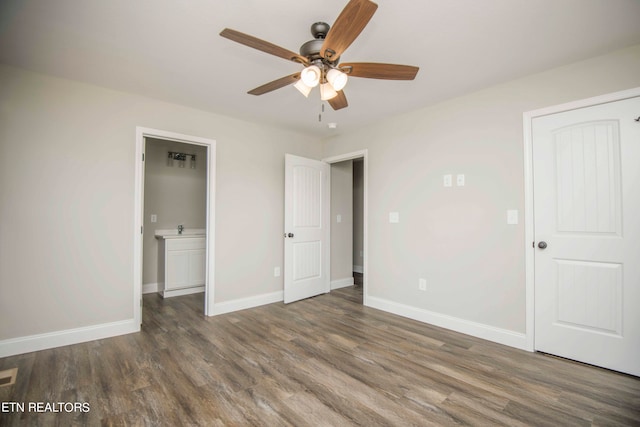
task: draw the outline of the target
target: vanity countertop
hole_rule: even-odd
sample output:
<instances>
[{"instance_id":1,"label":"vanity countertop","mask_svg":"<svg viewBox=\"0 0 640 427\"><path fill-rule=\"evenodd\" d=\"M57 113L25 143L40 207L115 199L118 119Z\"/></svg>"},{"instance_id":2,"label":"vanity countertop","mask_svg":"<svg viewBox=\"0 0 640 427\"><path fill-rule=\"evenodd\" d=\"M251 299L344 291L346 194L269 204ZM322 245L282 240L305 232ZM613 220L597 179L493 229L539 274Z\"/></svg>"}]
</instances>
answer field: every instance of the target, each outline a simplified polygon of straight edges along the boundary
<instances>
[{"instance_id":1,"label":"vanity countertop","mask_svg":"<svg viewBox=\"0 0 640 427\"><path fill-rule=\"evenodd\" d=\"M155 237L158 239L170 239L193 238L200 238L206 236L206 229L191 229L185 228L181 234L179 234L177 229L159 229L155 231Z\"/></svg>"}]
</instances>

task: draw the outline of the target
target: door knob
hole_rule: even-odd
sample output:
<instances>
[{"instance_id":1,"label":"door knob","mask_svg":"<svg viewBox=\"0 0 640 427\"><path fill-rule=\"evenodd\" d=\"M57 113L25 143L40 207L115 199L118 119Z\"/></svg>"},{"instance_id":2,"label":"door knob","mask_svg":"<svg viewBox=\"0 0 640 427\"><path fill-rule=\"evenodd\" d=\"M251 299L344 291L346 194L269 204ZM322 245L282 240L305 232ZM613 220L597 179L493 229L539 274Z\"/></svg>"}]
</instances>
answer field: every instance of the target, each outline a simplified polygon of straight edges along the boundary
<instances>
[{"instance_id":1,"label":"door knob","mask_svg":"<svg viewBox=\"0 0 640 427\"><path fill-rule=\"evenodd\" d=\"M292 233L288 233L287 237L292 238L294 237L294 234Z\"/></svg>"},{"instance_id":2,"label":"door knob","mask_svg":"<svg viewBox=\"0 0 640 427\"><path fill-rule=\"evenodd\" d=\"M547 247L547 243L543 241L541 241L538 243L538 247L541 249L546 249Z\"/></svg>"}]
</instances>

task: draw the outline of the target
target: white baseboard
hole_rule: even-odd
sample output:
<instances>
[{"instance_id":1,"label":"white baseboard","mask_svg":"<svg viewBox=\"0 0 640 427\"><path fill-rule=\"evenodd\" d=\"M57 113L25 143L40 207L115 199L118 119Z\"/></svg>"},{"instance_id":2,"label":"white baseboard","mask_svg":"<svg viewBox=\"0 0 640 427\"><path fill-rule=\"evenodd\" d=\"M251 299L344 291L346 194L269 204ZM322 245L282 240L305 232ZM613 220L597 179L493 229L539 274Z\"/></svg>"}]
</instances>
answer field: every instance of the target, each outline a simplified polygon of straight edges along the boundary
<instances>
[{"instance_id":1,"label":"white baseboard","mask_svg":"<svg viewBox=\"0 0 640 427\"><path fill-rule=\"evenodd\" d=\"M347 277L349 278L340 279L331 281L330 285L331 289L332 290L346 287L353 286L354 285L354 281L353 277Z\"/></svg>"},{"instance_id":2,"label":"white baseboard","mask_svg":"<svg viewBox=\"0 0 640 427\"><path fill-rule=\"evenodd\" d=\"M112 337L140 331L140 325L136 324L134 319L127 320L97 325L53 332L16 338L4 340L0 341L0 358L74 344Z\"/></svg>"},{"instance_id":3,"label":"white baseboard","mask_svg":"<svg viewBox=\"0 0 640 427\"><path fill-rule=\"evenodd\" d=\"M433 325L512 347L524 350L527 350L527 345L526 334L507 330L442 314L406 305L380 298L369 296L366 301L366 305L374 308Z\"/></svg>"},{"instance_id":4,"label":"white baseboard","mask_svg":"<svg viewBox=\"0 0 640 427\"><path fill-rule=\"evenodd\" d=\"M159 291L160 287L161 286L157 283L146 283L148 284L143 284L142 288L142 292L143 294L156 293Z\"/></svg>"},{"instance_id":5,"label":"white baseboard","mask_svg":"<svg viewBox=\"0 0 640 427\"><path fill-rule=\"evenodd\" d=\"M198 286L196 287L179 289L175 290L165 290L160 292L163 298L167 298L192 294L197 293L205 292L205 286Z\"/></svg>"},{"instance_id":6,"label":"white baseboard","mask_svg":"<svg viewBox=\"0 0 640 427\"><path fill-rule=\"evenodd\" d=\"M357 265L353 265L352 267L352 271L358 273L363 273L363 266Z\"/></svg>"},{"instance_id":7,"label":"white baseboard","mask_svg":"<svg viewBox=\"0 0 640 427\"><path fill-rule=\"evenodd\" d=\"M223 314L246 309L283 301L283 290L271 293L265 294L244 298L218 303L214 304L209 314L211 316Z\"/></svg>"}]
</instances>

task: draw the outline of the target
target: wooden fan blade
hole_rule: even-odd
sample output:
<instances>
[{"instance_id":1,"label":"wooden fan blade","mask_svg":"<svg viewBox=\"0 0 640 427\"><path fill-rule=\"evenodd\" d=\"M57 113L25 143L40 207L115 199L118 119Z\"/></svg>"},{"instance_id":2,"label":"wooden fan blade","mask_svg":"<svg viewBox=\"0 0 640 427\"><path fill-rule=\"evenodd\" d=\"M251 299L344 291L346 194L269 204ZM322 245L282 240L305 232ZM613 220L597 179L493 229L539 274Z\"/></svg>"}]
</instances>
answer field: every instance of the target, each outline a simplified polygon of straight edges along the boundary
<instances>
[{"instance_id":1,"label":"wooden fan blade","mask_svg":"<svg viewBox=\"0 0 640 427\"><path fill-rule=\"evenodd\" d=\"M357 37L365 27L377 9L378 5L369 0L350 0L336 20L326 36L320 51L320 55L324 58L330 60L332 58L337 59L351 44Z\"/></svg>"},{"instance_id":2,"label":"wooden fan blade","mask_svg":"<svg viewBox=\"0 0 640 427\"><path fill-rule=\"evenodd\" d=\"M379 63L343 63L338 66L350 77L356 77L391 80L413 80L418 72L419 68L414 66Z\"/></svg>"},{"instance_id":3,"label":"wooden fan blade","mask_svg":"<svg viewBox=\"0 0 640 427\"><path fill-rule=\"evenodd\" d=\"M333 98L328 100L328 102L334 110L339 110L348 106L348 103L345 95L343 91L337 91L338 95L337 96Z\"/></svg>"},{"instance_id":4,"label":"wooden fan blade","mask_svg":"<svg viewBox=\"0 0 640 427\"><path fill-rule=\"evenodd\" d=\"M300 72L287 76L281 78L265 84L249 91L248 94L256 95L261 95L275 90L297 82L300 78Z\"/></svg>"},{"instance_id":5,"label":"wooden fan blade","mask_svg":"<svg viewBox=\"0 0 640 427\"><path fill-rule=\"evenodd\" d=\"M288 60L301 63L308 66L308 59L294 52L271 43L241 32L227 28L225 28L219 35L236 42L272 55Z\"/></svg>"}]
</instances>

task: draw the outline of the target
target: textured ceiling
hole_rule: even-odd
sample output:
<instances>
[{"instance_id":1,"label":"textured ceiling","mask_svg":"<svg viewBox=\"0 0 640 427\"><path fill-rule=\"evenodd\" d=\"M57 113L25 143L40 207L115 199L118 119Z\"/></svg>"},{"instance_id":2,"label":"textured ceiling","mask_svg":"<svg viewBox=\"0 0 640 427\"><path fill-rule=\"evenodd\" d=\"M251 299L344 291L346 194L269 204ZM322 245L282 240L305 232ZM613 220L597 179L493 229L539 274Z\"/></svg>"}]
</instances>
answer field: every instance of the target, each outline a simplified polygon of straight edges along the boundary
<instances>
[{"instance_id":1,"label":"textured ceiling","mask_svg":"<svg viewBox=\"0 0 640 427\"><path fill-rule=\"evenodd\" d=\"M640 43L640 0L377 0L379 8L360 36L342 56L342 62L370 61L415 65L421 68L415 81L388 81L351 78L345 90L350 107L336 112L327 105L320 124L318 118L322 105L317 89L306 99L291 86L257 97L246 94L249 89L300 70L299 65L249 48L220 37L219 32L226 27L250 34L294 51L311 37L309 26L318 20L332 24L348 0L237 0L233 1L205 0L1 0L0 5L0 62L44 73L138 94L217 113L323 136L360 127L387 116L418 108L498 83ZM328 130L327 122L338 122L338 130Z\"/></svg>"}]
</instances>

